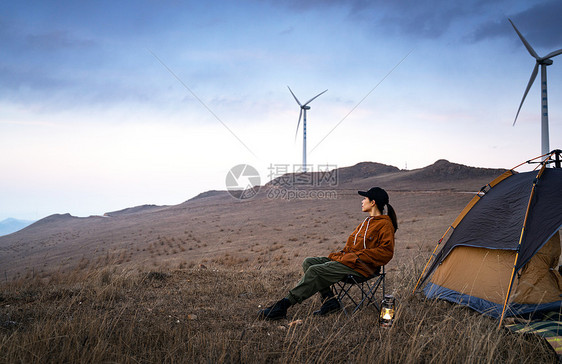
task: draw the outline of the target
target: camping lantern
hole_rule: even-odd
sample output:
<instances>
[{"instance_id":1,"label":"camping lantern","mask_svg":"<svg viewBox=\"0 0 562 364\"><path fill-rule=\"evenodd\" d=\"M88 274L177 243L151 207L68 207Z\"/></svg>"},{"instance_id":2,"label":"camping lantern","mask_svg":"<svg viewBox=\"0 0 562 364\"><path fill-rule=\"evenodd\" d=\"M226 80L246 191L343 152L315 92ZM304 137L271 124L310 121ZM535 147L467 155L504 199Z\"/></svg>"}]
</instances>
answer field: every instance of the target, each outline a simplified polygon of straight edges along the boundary
<instances>
[{"instance_id":1,"label":"camping lantern","mask_svg":"<svg viewBox=\"0 0 562 364\"><path fill-rule=\"evenodd\" d=\"M379 321L381 327L391 327L394 320L395 306L395 298L391 295L385 295L381 303L381 307Z\"/></svg>"}]
</instances>

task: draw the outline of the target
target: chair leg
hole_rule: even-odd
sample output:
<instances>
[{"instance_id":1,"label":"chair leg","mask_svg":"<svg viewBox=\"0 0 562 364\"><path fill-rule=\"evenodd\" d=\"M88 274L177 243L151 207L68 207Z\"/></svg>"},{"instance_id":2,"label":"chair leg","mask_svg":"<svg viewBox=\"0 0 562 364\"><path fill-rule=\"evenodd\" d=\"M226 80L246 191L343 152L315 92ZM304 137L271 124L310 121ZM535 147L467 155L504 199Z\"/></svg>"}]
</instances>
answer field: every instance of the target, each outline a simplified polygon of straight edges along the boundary
<instances>
[{"instance_id":1,"label":"chair leg","mask_svg":"<svg viewBox=\"0 0 562 364\"><path fill-rule=\"evenodd\" d=\"M370 290L369 289L366 293L364 286L365 287L366 284L368 288L369 287L368 283L363 282L359 284L357 284L357 286L361 292L361 300L356 306L352 313L354 313L361 308L365 301L368 300L367 305L369 304L371 300L370 301L369 294Z\"/></svg>"},{"instance_id":2,"label":"chair leg","mask_svg":"<svg viewBox=\"0 0 562 364\"><path fill-rule=\"evenodd\" d=\"M351 276L346 277L348 281L340 281L333 285L333 288L337 299L343 311L347 315L349 315L344 303L345 296L352 302L354 306L351 314L355 313L362 307L371 304L376 307L374 308L380 312L380 300L377 300L376 296L377 292L382 291L382 297L384 297L386 290L386 275L383 267L381 274L368 281L358 282L355 277ZM352 291L354 286L355 287L360 290L360 299L357 302Z\"/></svg>"},{"instance_id":3,"label":"chair leg","mask_svg":"<svg viewBox=\"0 0 562 364\"><path fill-rule=\"evenodd\" d=\"M384 298L385 288L385 274L379 275L371 285L369 282L365 282L357 287L361 289L362 296L362 300L356 308L355 311L357 310L364 304L368 306L370 304L374 305L376 309L380 312L380 304L377 302L380 301L376 299L376 294L382 286L382 291L383 291L382 295Z\"/></svg>"},{"instance_id":4,"label":"chair leg","mask_svg":"<svg viewBox=\"0 0 562 364\"><path fill-rule=\"evenodd\" d=\"M370 293L369 299L369 303L373 304L378 311L380 312L381 307L380 306L379 302L376 298L376 294L382 284L382 295L384 298L385 284L385 276L383 275L382 274L372 287Z\"/></svg>"},{"instance_id":5,"label":"chair leg","mask_svg":"<svg viewBox=\"0 0 562 364\"><path fill-rule=\"evenodd\" d=\"M353 284L338 282L337 281L337 284L339 288L339 292L337 288L336 290L337 294L337 299L341 306L343 311L347 316L349 314L348 313L345 307L345 305L343 301L343 298L347 297L348 298L352 301L355 306L357 306L357 303L351 295L350 292L353 287Z\"/></svg>"}]
</instances>

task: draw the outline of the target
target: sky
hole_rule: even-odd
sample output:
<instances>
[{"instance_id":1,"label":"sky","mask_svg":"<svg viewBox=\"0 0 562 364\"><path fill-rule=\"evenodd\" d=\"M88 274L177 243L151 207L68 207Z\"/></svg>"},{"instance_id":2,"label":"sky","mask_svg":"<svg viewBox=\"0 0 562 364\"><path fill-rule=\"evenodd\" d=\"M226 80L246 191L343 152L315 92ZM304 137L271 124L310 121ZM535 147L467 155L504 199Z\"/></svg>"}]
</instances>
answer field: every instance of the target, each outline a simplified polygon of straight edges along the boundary
<instances>
[{"instance_id":1,"label":"sky","mask_svg":"<svg viewBox=\"0 0 562 364\"><path fill-rule=\"evenodd\" d=\"M8 217L35 220L58 212L87 217L143 204L175 205L208 190L224 190L228 170L242 163L256 168L263 184L285 171L300 170L302 162L302 124L297 134L299 107L286 86L290 86L302 103L325 90L329 90L311 103L307 118L307 162L312 170L350 166L367 160L407 169L422 168L440 159L477 167L508 168L540 155L540 84L537 78L513 127L514 117L535 64L507 19L511 19L541 57L562 47L562 2L543 0L389 1L341 0L135 1L56 1L3 1L0 6L0 221ZM562 148L562 55L548 68L550 149Z\"/></svg>"}]
</instances>

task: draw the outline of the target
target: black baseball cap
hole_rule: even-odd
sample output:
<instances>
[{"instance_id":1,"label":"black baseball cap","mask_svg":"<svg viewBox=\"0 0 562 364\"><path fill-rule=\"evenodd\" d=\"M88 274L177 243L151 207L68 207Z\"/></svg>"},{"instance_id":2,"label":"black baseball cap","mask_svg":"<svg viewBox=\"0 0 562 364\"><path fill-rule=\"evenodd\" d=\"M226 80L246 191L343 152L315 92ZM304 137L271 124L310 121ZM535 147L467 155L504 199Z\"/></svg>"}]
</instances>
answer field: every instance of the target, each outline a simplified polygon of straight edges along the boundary
<instances>
[{"instance_id":1,"label":"black baseball cap","mask_svg":"<svg viewBox=\"0 0 562 364\"><path fill-rule=\"evenodd\" d=\"M366 191L358 191L358 194L366 197L370 199L370 200L374 200L377 205L380 208L378 209L382 208L389 203L389 197L386 191L383 189L379 187L374 187Z\"/></svg>"}]
</instances>

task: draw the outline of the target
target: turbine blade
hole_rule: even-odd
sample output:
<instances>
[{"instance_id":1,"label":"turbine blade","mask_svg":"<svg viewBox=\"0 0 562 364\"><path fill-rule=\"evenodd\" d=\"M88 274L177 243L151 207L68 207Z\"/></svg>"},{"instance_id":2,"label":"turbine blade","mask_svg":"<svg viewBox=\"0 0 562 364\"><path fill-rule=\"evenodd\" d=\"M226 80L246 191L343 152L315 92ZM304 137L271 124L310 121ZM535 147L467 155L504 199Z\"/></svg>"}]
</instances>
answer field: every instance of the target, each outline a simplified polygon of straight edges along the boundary
<instances>
[{"instance_id":1,"label":"turbine blade","mask_svg":"<svg viewBox=\"0 0 562 364\"><path fill-rule=\"evenodd\" d=\"M540 58L538 55L531 46L526 40L523 36L519 31L511 20L512 19L508 19L518 35L527 49L531 56L538 60Z\"/></svg>"},{"instance_id":2,"label":"turbine blade","mask_svg":"<svg viewBox=\"0 0 562 364\"><path fill-rule=\"evenodd\" d=\"M306 106L307 105L312 101L321 95L328 91L327 88L326 90L322 92L306 102L303 106Z\"/></svg>"},{"instance_id":3,"label":"turbine blade","mask_svg":"<svg viewBox=\"0 0 562 364\"><path fill-rule=\"evenodd\" d=\"M301 108L303 107L303 106L297 98L293 92L290 88L291 87L287 86L292 95Z\"/></svg>"},{"instance_id":4,"label":"turbine blade","mask_svg":"<svg viewBox=\"0 0 562 364\"><path fill-rule=\"evenodd\" d=\"M538 72L539 63L536 63L536 64L532 72L531 77L528 84L518 109L513 125L514 126L515 124L520 111L526 97L536 77Z\"/></svg>"},{"instance_id":5,"label":"turbine blade","mask_svg":"<svg viewBox=\"0 0 562 364\"><path fill-rule=\"evenodd\" d=\"M562 54L562 49L559 50L555 51L554 51L548 54L547 56L543 57L543 59L547 59L552 58L558 55Z\"/></svg>"},{"instance_id":6,"label":"turbine blade","mask_svg":"<svg viewBox=\"0 0 562 364\"><path fill-rule=\"evenodd\" d=\"M296 141L299 128L302 115L303 111L302 107L299 115L299 118L296 131L295 136L295 141Z\"/></svg>"}]
</instances>

